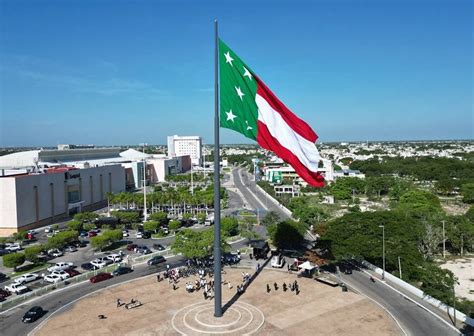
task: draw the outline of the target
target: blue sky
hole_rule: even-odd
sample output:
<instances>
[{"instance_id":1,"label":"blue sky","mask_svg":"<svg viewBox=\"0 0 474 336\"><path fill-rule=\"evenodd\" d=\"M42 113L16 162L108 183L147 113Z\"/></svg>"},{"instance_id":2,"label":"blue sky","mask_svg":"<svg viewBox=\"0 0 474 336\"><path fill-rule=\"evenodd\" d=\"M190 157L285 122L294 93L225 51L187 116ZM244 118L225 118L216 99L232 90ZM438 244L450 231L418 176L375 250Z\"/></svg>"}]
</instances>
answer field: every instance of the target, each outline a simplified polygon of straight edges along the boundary
<instances>
[{"instance_id":1,"label":"blue sky","mask_svg":"<svg viewBox=\"0 0 474 336\"><path fill-rule=\"evenodd\" d=\"M433 139L474 139L473 106L473 73L472 4L470 0L424 1L337 1L103 1L47 1L1 0L0 5L0 146L43 146L61 143L90 143L101 145L150 143L165 144L167 134L201 135L206 143L213 142L213 18L219 19L221 37L262 79L289 108L309 123L320 137L319 141ZM243 143L249 141L237 133L222 128L221 135L222 143Z\"/></svg>"}]
</instances>

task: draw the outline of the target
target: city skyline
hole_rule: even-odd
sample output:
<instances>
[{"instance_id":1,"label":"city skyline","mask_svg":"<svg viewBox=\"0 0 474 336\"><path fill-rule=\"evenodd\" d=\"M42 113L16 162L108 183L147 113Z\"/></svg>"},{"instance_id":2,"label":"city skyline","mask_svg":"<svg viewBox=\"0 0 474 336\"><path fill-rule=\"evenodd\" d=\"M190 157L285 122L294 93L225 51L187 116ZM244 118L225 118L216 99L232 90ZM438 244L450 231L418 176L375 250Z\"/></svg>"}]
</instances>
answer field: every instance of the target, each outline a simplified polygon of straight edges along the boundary
<instances>
[{"instance_id":1,"label":"city skyline","mask_svg":"<svg viewBox=\"0 0 474 336\"><path fill-rule=\"evenodd\" d=\"M374 4L357 1L332 3L276 2L269 6L263 1L246 10L249 2L243 1L237 12L232 4L151 2L71 1L66 4L54 1L22 2L6 1L2 2L2 34L0 70L0 146L53 146L59 143L93 143L99 145L151 143L165 143L168 135L199 135L207 145L213 140L213 18L220 20L220 37L243 57L290 109L311 125L319 136L318 142L358 141L437 140L472 139L474 134L472 107L472 3L459 0L452 2L393 2ZM252 143L240 135L221 128L221 143Z\"/></svg>"}]
</instances>

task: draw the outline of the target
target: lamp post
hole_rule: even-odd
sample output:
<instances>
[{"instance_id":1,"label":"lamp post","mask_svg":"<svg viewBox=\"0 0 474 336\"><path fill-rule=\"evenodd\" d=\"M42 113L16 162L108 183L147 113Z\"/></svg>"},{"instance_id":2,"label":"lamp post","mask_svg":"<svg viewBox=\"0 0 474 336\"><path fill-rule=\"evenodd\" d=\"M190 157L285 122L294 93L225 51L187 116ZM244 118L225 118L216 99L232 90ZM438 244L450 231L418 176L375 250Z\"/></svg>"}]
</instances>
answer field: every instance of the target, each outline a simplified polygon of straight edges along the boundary
<instances>
[{"instance_id":1,"label":"lamp post","mask_svg":"<svg viewBox=\"0 0 474 336\"><path fill-rule=\"evenodd\" d=\"M382 228L383 239L382 243L383 251L383 268L382 279L386 278L385 277L385 232L384 228L385 229L384 225L380 225L378 226Z\"/></svg>"},{"instance_id":2,"label":"lamp post","mask_svg":"<svg viewBox=\"0 0 474 336\"><path fill-rule=\"evenodd\" d=\"M443 259L445 259L445 241L446 243L445 234L445 222L443 219L442 223L443 233Z\"/></svg>"},{"instance_id":3,"label":"lamp post","mask_svg":"<svg viewBox=\"0 0 474 336\"><path fill-rule=\"evenodd\" d=\"M146 159L145 146L148 144L144 143L143 144L143 155L144 153L143 162L143 167L144 165L143 174L143 181L144 199L144 222L148 221L147 220L147 210L146 191Z\"/></svg>"}]
</instances>

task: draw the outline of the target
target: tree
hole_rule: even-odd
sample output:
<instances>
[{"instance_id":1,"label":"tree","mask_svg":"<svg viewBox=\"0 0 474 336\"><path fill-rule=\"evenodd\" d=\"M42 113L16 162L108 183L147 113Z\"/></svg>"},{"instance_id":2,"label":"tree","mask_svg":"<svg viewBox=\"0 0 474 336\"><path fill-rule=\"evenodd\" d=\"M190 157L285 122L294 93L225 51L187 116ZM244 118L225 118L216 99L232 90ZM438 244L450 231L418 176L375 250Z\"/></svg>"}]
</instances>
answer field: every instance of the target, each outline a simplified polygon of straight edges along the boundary
<instances>
[{"instance_id":1,"label":"tree","mask_svg":"<svg viewBox=\"0 0 474 336\"><path fill-rule=\"evenodd\" d=\"M235 236L239 234L239 224L237 219L233 217L225 217L221 219L221 230L228 236Z\"/></svg>"},{"instance_id":2,"label":"tree","mask_svg":"<svg viewBox=\"0 0 474 336\"><path fill-rule=\"evenodd\" d=\"M168 222L167 213L165 212L159 211L161 212L156 212L151 214L149 217L152 220L159 222L161 226L166 225Z\"/></svg>"},{"instance_id":3,"label":"tree","mask_svg":"<svg viewBox=\"0 0 474 336\"><path fill-rule=\"evenodd\" d=\"M13 233L12 238L13 236L14 241L18 241L22 242L27 239L27 235L28 235L27 231L21 231Z\"/></svg>"},{"instance_id":4,"label":"tree","mask_svg":"<svg viewBox=\"0 0 474 336\"><path fill-rule=\"evenodd\" d=\"M198 215L197 213L197 218L198 222L202 224L203 223L205 222L206 218L207 217L205 213L199 213Z\"/></svg>"},{"instance_id":5,"label":"tree","mask_svg":"<svg viewBox=\"0 0 474 336\"><path fill-rule=\"evenodd\" d=\"M433 265L427 265L424 270L422 278L422 283L421 288L425 294L429 295L449 305L453 305L453 300L452 289L456 281L456 279L451 271L443 269Z\"/></svg>"},{"instance_id":6,"label":"tree","mask_svg":"<svg viewBox=\"0 0 474 336\"><path fill-rule=\"evenodd\" d=\"M26 247L24 251L25 259L35 264L39 263L41 259L37 256L46 249L44 245L36 245L27 248Z\"/></svg>"},{"instance_id":7,"label":"tree","mask_svg":"<svg viewBox=\"0 0 474 336\"><path fill-rule=\"evenodd\" d=\"M91 238L91 246L96 249L99 250L101 250L110 245L110 241L108 237L104 236L96 236Z\"/></svg>"},{"instance_id":8,"label":"tree","mask_svg":"<svg viewBox=\"0 0 474 336\"><path fill-rule=\"evenodd\" d=\"M425 231L423 236L419 244L419 249L426 261L427 260L432 260L434 255L437 250L439 245L442 241L442 230L438 227L433 226L431 223L425 223Z\"/></svg>"},{"instance_id":9,"label":"tree","mask_svg":"<svg viewBox=\"0 0 474 336\"><path fill-rule=\"evenodd\" d=\"M176 220L171 220L169 223L169 229L172 231L177 231L181 226L181 222Z\"/></svg>"},{"instance_id":10,"label":"tree","mask_svg":"<svg viewBox=\"0 0 474 336\"><path fill-rule=\"evenodd\" d=\"M400 209L405 211L412 212L428 214L436 213L440 213L442 210L439 198L435 195L429 192L421 190L413 190L405 193L400 197L399 206Z\"/></svg>"},{"instance_id":11,"label":"tree","mask_svg":"<svg viewBox=\"0 0 474 336\"><path fill-rule=\"evenodd\" d=\"M58 233L52 237L49 238L47 243L46 245L47 249L56 248L60 249L69 244L75 241L77 241L79 235L77 231L63 231Z\"/></svg>"},{"instance_id":12,"label":"tree","mask_svg":"<svg viewBox=\"0 0 474 336\"><path fill-rule=\"evenodd\" d=\"M446 229L446 235L451 247L451 253L457 253L463 255L466 250L469 251L471 250L474 243L474 225L470 222L466 216L451 216L447 218L445 227Z\"/></svg>"},{"instance_id":13,"label":"tree","mask_svg":"<svg viewBox=\"0 0 474 336\"><path fill-rule=\"evenodd\" d=\"M136 223L140 221L140 213L137 211L112 211L111 213L113 217L120 218L121 222L130 224L131 223Z\"/></svg>"},{"instance_id":14,"label":"tree","mask_svg":"<svg viewBox=\"0 0 474 336\"><path fill-rule=\"evenodd\" d=\"M305 230L303 226L296 222L290 220L286 220L277 224L273 224L268 227L268 233L274 245L279 248L298 248L303 243Z\"/></svg>"},{"instance_id":15,"label":"tree","mask_svg":"<svg viewBox=\"0 0 474 336\"><path fill-rule=\"evenodd\" d=\"M25 262L25 254L21 253L9 253L11 254L4 255L3 258L3 264L5 267L12 268L16 271L16 268L21 265Z\"/></svg>"},{"instance_id":16,"label":"tree","mask_svg":"<svg viewBox=\"0 0 474 336\"><path fill-rule=\"evenodd\" d=\"M214 239L214 229L209 229L201 231L194 231L190 229L184 229L176 234L176 238L172 245L173 251L177 253L182 253L185 257L190 258L202 258L211 255L213 251ZM229 247L226 241L227 236L223 233L221 241L221 248L225 251L229 249Z\"/></svg>"},{"instance_id":17,"label":"tree","mask_svg":"<svg viewBox=\"0 0 474 336\"><path fill-rule=\"evenodd\" d=\"M123 236L123 234L121 230L117 229L115 230L107 230L102 233L102 237L103 236L109 239L111 243L122 240Z\"/></svg>"},{"instance_id":18,"label":"tree","mask_svg":"<svg viewBox=\"0 0 474 336\"><path fill-rule=\"evenodd\" d=\"M335 181L330 187L330 193L338 200L346 200L351 198L355 194L359 194L364 192L365 188L365 181L362 179L354 177L343 177L345 178L340 178Z\"/></svg>"},{"instance_id":19,"label":"tree","mask_svg":"<svg viewBox=\"0 0 474 336\"><path fill-rule=\"evenodd\" d=\"M278 214L274 211L270 211L269 213L268 211L261 221L261 224L267 227L273 224L275 224L279 222L280 220L280 218Z\"/></svg>"},{"instance_id":20,"label":"tree","mask_svg":"<svg viewBox=\"0 0 474 336\"><path fill-rule=\"evenodd\" d=\"M92 212L82 212L74 215L74 220L81 222L93 222L98 216L96 213Z\"/></svg>"},{"instance_id":21,"label":"tree","mask_svg":"<svg viewBox=\"0 0 474 336\"><path fill-rule=\"evenodd\" d=\"M156 233L160 226L160 224L156 221L148 221L144 223L143 222L143 227L145 231L152 231Z\"/></svg>"},{"instance_id":22,"label":"tree","mask_svg":"<svg viewBox=\"0 0 474 336\"><path fill-rule=\"evenodd\" d=\"M69 230L76 231L82 231L83 227L83 222L78 220L72 220L66 224Z\"/></svg>"},{"instance_id":23,"label":"tree","mask_svg":"<svg viewBox=\"0 0 474 336\"><path fill-rule=\"evenodd\" d=\"M466 183L461 186L461 192L463 196L463 202L468 203L474 203L474 183Z\"/></svg>"}]
</instances>

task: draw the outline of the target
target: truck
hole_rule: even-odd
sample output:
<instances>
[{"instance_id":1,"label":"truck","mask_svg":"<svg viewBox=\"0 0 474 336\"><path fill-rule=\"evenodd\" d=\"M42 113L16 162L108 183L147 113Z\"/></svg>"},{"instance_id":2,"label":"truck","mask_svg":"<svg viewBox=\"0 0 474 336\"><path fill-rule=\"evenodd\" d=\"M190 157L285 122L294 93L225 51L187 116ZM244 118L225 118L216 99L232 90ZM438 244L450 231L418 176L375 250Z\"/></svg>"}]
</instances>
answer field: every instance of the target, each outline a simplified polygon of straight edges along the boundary
<instances>
[{"instance_id":1,"label":"truck","mask_svg":"<svg viewBox=\"0 0 474 336\"><path fill-rule=\"evenodd\" d=\"M47 268L48 272L58 271L60 270L64 270L72 267L73 265L73 263L71 262L59 262Z\"/></svg>"},{"instance_id":2,"label":"truck","mask_svg":"<svg viewBox=\"0 0 474 336\"><path fill-rule=\"evenodd\" d=\"M17 294L18 295L28 291L28 289L25 285L15 282L11 283L11 284L4 287L8 292Z\"/></svg>"}]
</instances>

